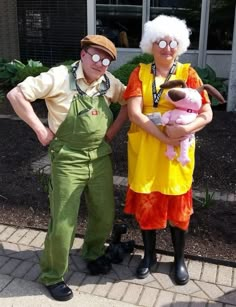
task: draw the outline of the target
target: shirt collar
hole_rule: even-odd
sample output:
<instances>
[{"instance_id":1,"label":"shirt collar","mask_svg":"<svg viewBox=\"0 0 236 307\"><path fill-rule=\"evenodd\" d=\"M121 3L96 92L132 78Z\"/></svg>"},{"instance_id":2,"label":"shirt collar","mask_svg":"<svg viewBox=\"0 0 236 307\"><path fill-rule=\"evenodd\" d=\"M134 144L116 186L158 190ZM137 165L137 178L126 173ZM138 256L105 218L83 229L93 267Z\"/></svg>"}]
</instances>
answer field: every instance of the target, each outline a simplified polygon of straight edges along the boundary
<instances>
[{"instance_id":1,"label":"shirt collar","mask_svg":"<svg viewBox=\"0 0 236 307\"><path fill-rule=\"evenodd\" d=\"M76 65L79 62L79 64L78 68L76 72L76 78L77 80L82 79L84 83L87 83L86 79L84 75L83 68L83 64L81 60L72 64L72 66ZM105 78L103 74L101 77L93 82L92 82L91 86L92 85L100 84L103 81L105 81Z\"/></svg>"}]
</instances>

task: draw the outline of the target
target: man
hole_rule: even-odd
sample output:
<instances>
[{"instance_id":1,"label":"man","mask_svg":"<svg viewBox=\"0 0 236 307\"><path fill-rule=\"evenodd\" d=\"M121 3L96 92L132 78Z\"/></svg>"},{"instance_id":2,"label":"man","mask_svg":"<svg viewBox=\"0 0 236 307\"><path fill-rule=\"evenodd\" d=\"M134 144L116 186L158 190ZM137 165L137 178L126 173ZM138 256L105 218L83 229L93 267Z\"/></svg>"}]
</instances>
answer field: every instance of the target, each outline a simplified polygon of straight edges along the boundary
<instances>
[{"instance_id":1,"label":"man","mask_svg":"<svg viewBox=\"0 0 236 307\"><path fill-rule=\"evenodd\" d=\"M88 209L88 223L81 254L86 261L90 274L105 274L111 270L111 264L104 254L104 244L111 231L114 218L114 207L112 169L110 157L111 149L109 143L127 119L127 109L122 98L125 86L107 70L111 61L116 59L117 53L114 44L104 36L96 35L89 35L81 40L81 60L75 63L69 68L63 65L52 68L47 72L35 77L29 77L9 92L7 96L17 114L34 130L40 143L45 146L49 144L49 153L51 161L51 174L49 188L51 218L45 243L45 248L40 262L41 270L40 280L47 288L54 299L62 301L71 299L73 294L70 288L65 284L63 277L68 269L69 252L73 244L81 195L84 191ZM44 126L35 113L30 103L38 99L45 99L48 110L48 127ZM119 102L122 106L117 118L114 122L109 106L113 102Z\"/></svg>"}]
</instances>

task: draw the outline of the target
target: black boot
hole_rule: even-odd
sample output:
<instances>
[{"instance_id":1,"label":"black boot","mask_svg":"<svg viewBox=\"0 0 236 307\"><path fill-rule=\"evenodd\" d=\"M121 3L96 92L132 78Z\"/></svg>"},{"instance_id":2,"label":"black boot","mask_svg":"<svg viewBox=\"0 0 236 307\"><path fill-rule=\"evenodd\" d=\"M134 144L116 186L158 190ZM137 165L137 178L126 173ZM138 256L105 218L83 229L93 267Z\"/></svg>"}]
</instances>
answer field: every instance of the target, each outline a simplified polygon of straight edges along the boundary
<instances>
[{"instance_id":1,"label":"black boot","mask_svg":"<svg viewBox=\"0 0 236 307\"><path fill-rule=\"evenodd\" d=\"M142 235L144 246L144 257L141 261L138 267L136 272L137 278L142 279L146 278L149 275L151 266L153 266L156 262L155 244L156 242L156 231L154 230L142 230Z\"/></svg>"},{"instance_id":2,"label":"black boot","mask_svg":"<svg viewBox=\"0 0 236 307\"><path fill-rule=\"evenodd\" d=\"M189 280L189 276L187 268L184 259L184 255L185 239L186 231L179 229L181 228L174 227L170 227L172 239L172 241L174 249L174 277L176 284L181 285L185 285Z\"/></svg>"},{"instance_id":3,"label":"black boot","mask_svg":"<svg viewBox=\"0 0 236 307\"><path fill-rule=\"evenodd\" d=\"M112 268L112 265L110 259L105 255L103 255L92 261L88 261L87 266L88 269L91 275L93 275L106 274L110 272Z\"/></svg>"},{"instance_id":4,"label":"black boot","mask_svg":"<svg viewBox=\"0 0 236 307\"><path fill-rule=\"evenodd\" d=\"M112 236L111 240L113 244L118 244L122 241L121 240L122 235L127 233L128 228L126 224L122 223L115 223L113 227Z\"/></svg>"},{"instance_id":5,"label":"black boot","mask_svg":"<svg viewBox=\"0 0 236 307\"><path fill-rule=\"evenodd\" d=\"M114 225L111 238L111 241L109 245L106 250L106 255L110 260L111 263L117 264L122 262L126 254L129 254L133 252L135 244L134 240L127 241L125 242L121 242L121 238L123 234L126 234L127 230L127 225L123 223L118 223Z\"/></svg>"}]
</instances>

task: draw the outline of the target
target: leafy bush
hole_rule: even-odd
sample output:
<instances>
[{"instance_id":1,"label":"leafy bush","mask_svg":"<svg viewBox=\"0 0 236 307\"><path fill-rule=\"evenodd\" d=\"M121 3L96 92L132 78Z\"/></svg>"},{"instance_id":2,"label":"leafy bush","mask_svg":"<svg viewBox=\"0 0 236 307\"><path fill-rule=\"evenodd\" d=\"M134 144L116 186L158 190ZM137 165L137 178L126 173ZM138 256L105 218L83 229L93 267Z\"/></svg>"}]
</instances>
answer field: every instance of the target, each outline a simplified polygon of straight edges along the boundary
<instances>
[{"instance_id":1,"label":"leafy bush","mask_svg":"<svg viewBox=\"0 0 236 307\"><path fill-rule=\"evenodd\" d=\"M17 60L11 61L13 62L8 62L4 59L0 59L0 80L2 88L11 86L11 81L12 77L14 77L18 69L20 69L24 67L24 64Z\"/></svg>"},{"instance_id":2,"label":"leafy bush","mask_svg":"<svg viewBox=\"0 0 236 307\"><path fill-rule=\"evenodd\" d=\"M225 99L227 95L227 86L225 82L228 79L217 77L215 71L208 65L207 64L205 68L195 67L194 67L198 74L202 80L204 84L209 84L216 88L224 97ZM220 103L219 102L216 98L210 96L212 106L216 106Z\"/></svg>"},{"instance_id":3,"label":"leafy bush","mask_svg":"<svg viewBox=\"0 0 236 307\"><path fill-rule=\"evenodd\" d=\"M120 106L121 107L119 103L111 103L110 108L113 114L113 117L115 120L120 110Z\"/></svg>"},{"instance_id":4,"label":"leafy bush","mask_svg":"<svg viewBox=\"0 0 236 307\"><path fill-rule=\"evenodd\" d=\"M138 64L130 64L129 63L122 65L122 66L113 72L113 75L120 80L123 84L127 85L129 78L129 77L131 73L137 65Z\"/></svg>"},{"instance_id":5,"label":"leafy bush","mask_svg":"<svg viewBox=\"0 0 236 307\"><path fill-rule=\"evenodd\" d=\"M38 75L42 72L48 71L48 67L44 66L43 65L42 63L38 61L28 60L27 64L22 63L21 61L17 60L16 59L10 62L8 62L4 59L0 59L0 81L2 89L7 90L13 87L18 83L24 80L26 77L30 76L34 76Z\"/></svg>"},{"instance_id":6,"label":"leafy bush","mask_svg":"<svg viewBox=\"0 0 236 307\"><path fill-rule=\"evenodd\" d=\"M20 82L21 82L26 78L29 76L33 76L34 77L40 74L40 73L48 71L48 68L44 66L33 67L29 66L25 66L22 70L18 70L15 75L12 79L12 85L14 86Z\"/></svg>"},{"instance_id":7,"label":"leafy bush","mask_svg":"<svg viewBox=\"0 0 236 307\"><path fill-rule=\"evenodd\" d=\"M138 65L139 63L143 63L147 64L153 62L153 60L154 60L152 55L148 54L143 54L139 55L135 57L129 62L128 63L132 64L136 64Z\"/></svg>"},{"instance_id":8,"label":"leafy bush","mask_svg":"<svg viewBox=\"0 0 236 307\"><path fill-rule=\"evenodd\" d=\"M137 67L139 63L149 63L153 61L153 56L147 54L144 54L134 57L132 60L121 66L116 70L112 72L113 75L120 80L123 84L127 85L131 72ZM114 118L116 118L118 114L120 109L120 105L117 103L113 104L112 103L110 107L113 114Z\"/></svg>"},{"instance_id":9,"label":"leafy bush","mask_svg":"<svg viewBox=\"0 0 236 307\"><path fill-rule=\"evenodd\" d=\"M76 62L76 60L73 60L69 59L71 60L66 60L62 62L56 64L55 66L63 65L67 66L71 66L72 64Z\"/></svg>"},{"instance_id":10,"label":"leafy bush","mask_svg":"<svg viewBox=\"0 0 236 307\"><path fill-rule=\"evenodd\" d=\"M118 68L117 70L113 71L113 75L120 80L123 84L127 85L131 72L137 67L139 63L149 63L153 61L153 56L147 54L143 54L135 57L130 61L123 65Z\"/></svg>"}]
</instances>

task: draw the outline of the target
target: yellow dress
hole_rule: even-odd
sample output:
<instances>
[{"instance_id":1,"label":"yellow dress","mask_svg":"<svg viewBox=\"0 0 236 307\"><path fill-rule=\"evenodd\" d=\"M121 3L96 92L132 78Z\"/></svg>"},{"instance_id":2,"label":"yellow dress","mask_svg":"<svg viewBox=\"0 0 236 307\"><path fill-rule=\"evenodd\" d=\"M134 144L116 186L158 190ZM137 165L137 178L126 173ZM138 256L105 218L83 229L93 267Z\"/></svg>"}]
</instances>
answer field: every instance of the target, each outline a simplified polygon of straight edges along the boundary
<instances>
[{"instance_id":1,"label":"yellow dress","mask_svg":"<svg viewBox=\"0 0 236 307\"><path fill-rule=\"evenodd\" d=\"M169 160L165 154L167 145L147 133L136 125L132 123L128 135L128 183L131 190L137 193L150 193L156 191L166 195L182 195L191 189L194 166L194 158L195 142L192 142L189 151L190 162L184 166L177 161L177 159ZM160 112L161 114L174 108L172 104L165 99L166 90L163 91L157 108L153 107L152 85L153 79L153 75L151 71L151 64L140 64L139 78L142 83L143 105L144 105L143 112L145 114L156 112ZM176 73L171 76L170 80L181 79L186 81L188 77L188 72L190 64L185 64L177 63ZM174 149L179 155L179 147ZM161 129L165 129L161 126L157 126ZM157 91L160 89L157 85Z\"/></svg>"}]
</instances>

